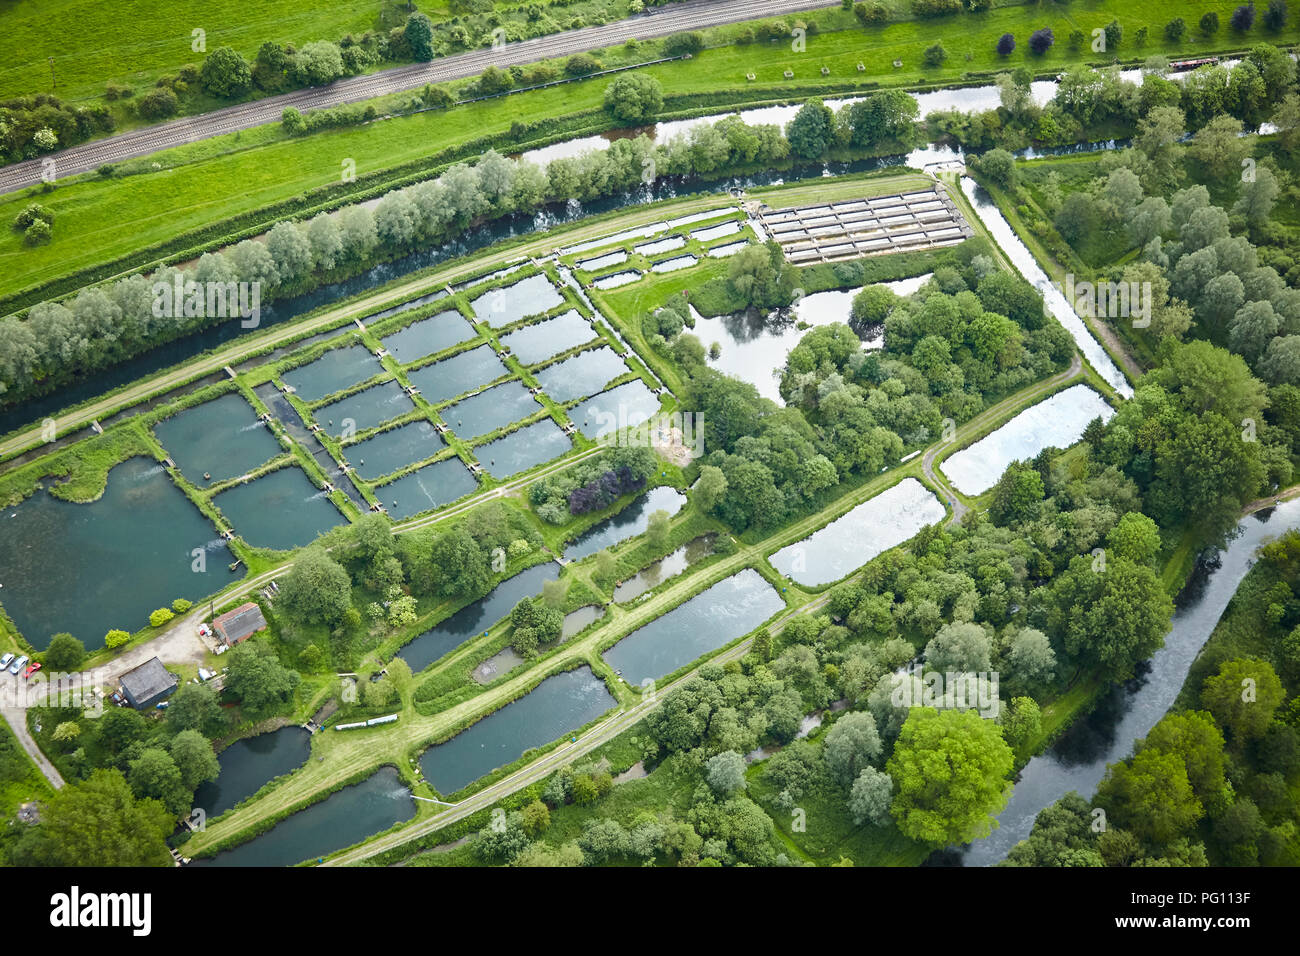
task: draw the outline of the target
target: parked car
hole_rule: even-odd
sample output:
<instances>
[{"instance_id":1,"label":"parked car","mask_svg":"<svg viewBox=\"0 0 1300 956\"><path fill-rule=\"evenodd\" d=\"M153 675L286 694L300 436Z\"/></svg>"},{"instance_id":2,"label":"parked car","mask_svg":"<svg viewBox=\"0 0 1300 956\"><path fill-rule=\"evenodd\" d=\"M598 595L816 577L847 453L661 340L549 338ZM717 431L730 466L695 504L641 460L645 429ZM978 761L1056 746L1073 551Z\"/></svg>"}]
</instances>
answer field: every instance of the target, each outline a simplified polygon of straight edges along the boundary
<instances>
[{"instance_id":1,"label":"parked car","mask_svg":"<svg viewBox=\"0 0 1300 956\"><path fill-rule=\"evenodd\" d=\"M13 661L9 668L9 672L14 675L16 675L29 663L29 658L24 655Z\"/></svg>"},{"instance_id":2,"label":"parked car","mask_svg":"<svg viewBox=\"0 0 1300 956\"><path fill-rule=\"evenodd\" d=\"M15 657L14 653L5 653L0 659L0 671L6 670L11 664Z\"/></svg>"},{"instance_id":3,"label":"parked car","mask_svg":"<svg viewBox=\"0 0 1300 956\"><path fill-rule=\"evenodd\" d=\"M29 665L24 673L24 679L30 679L31 676L42 669L42 664L39 662L34 662Z\"/></svg>"}]
</instances>

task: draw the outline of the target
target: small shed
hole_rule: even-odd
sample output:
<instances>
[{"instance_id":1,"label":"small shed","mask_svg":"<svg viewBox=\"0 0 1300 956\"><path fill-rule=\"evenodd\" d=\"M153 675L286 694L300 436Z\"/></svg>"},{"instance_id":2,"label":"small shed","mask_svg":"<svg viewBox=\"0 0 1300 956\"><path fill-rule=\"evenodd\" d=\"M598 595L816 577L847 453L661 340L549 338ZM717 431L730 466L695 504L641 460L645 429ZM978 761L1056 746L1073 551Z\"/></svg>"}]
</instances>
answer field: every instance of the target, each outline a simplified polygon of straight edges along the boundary
<instances>
[{"instance_id":1,"label":"small shed","mask_svg":"<svg viewBox=\"0 0 1300 956\"><path fill-rule=\"evenodd\" d=\"M258 604L249 602L217 617L212 623L214 632L221 641L232 647L258 632L267 628L267 623Z\"/></svg>"},{"instance_id":2,"label":"small shed","mask_svg":"<svg viewBox=\"0 0 1300 956\"><path fill-rule=\"evenodd\" d=\"M176 689L179 682L177 677L166 669L158 657L155 657L123 675L121 679L121 689L129 704L137 710L148 709L172 694Z\"/></svg>"}]
</instances>

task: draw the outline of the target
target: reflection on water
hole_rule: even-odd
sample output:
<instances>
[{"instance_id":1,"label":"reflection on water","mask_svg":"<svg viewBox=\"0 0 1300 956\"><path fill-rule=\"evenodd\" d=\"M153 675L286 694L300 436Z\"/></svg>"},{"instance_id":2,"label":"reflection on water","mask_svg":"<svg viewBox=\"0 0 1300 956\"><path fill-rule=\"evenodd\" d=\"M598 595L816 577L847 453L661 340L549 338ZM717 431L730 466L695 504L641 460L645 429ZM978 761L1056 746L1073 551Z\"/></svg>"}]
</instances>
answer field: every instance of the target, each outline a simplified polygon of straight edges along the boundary
<instances>
[{"instance_id":1,"label":"reflection on water","mask_svg":"<svg viewBox=\"0 0 1300 956\"><path fill-rule=\"evenodd\" d=\"M1107 422L1114 414L1114 410L1096 391L1078 383L1023 411L989 435L944 460L939 467L961 493L972 496L981 494L995 485L1011 461L1031 459L1048 447L1067 448L1080 439L1088 423L1099 416Z\"/></svg>"},{"instance_id":2,"label":"reflection on water","mask_svg":"<svg viewBox=\"0 0 1300 956\"><path fill-rule=\"evenodd\" d=\"M801 585L816 587L838 580L885 551L911 538L925 526L941 520L945 513L938 499L915 478L907 478L891 488L860 504L844 515L804 539L774 553L769 560L772 565Z\"/></svg>"},{"instance_id":3,"label":"reflection on water","mask_svg":"<svg viewBox=\"0 0 1300 956\"><path fill-rule=\"evenodd\" d=\"M386 766L364 781L335 792L324 800L290 816L262 835L209 859L196 860L190 865L207 866L285 867L323 856L359 842L398 823L408 820L415 815L414 800L394 769Z\"/></svg>"},{"instance_id":4,"label":"reflection on water","mask_svg":"<svg viewBox=\"0 0 1300 956\"><path fill-rule=\"evenodd\" d=\"M94 502L78 504L55 498L44 489L17 505L0 509L0 602L26 639L38 650L46 648L53 633L70 632L90 649L102 647L104 635L112 627L133 631L147 624L147 614L179 597L196 600L221 589L239 576L227 570L232 557L213 526L172 482L160 465L151 458L133 457L109 470L104 494ZM195 549L202 552L202 572L195 571Z\"/></svg>"},{"instance_id":5,"label":"reflection on water","mask_svg":"<svg viewBox=\"0 0 1300 956\"><path fill-rule=\"evenodd\" d=\"M420 766L426 779L444 796L455 792L498 767L511 763L529 749L545 744L588 723L617 704L600 679L586 665L574 670L548 677L529 693L484 718L445 742L430 748L420 759Z\"/></svg>"},{"instance_id":6,"label":"reflection on water","mask_svg":"<svg viewBox=\"0 0 1300 956\"><path fill-rule=\"evenodd\" d=\"M709 588L629 635L603 653L603 657L630 685L639 686L644 681L660 678L748 633L784 606L781 597L757 571L748 568Z\"/></svg>"}]
</instances>

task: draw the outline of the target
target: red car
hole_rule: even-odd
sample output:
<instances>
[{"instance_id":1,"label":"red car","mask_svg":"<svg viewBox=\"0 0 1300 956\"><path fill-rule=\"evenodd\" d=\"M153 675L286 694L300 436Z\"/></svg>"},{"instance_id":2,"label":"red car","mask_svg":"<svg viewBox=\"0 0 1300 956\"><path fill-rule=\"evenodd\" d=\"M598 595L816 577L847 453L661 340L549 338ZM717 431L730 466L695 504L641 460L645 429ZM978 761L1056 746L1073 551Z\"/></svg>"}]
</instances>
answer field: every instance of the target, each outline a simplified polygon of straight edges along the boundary
<instances>
[{"instance_id":1,"label":"red car","mask_svg":"<svg viewBox=\"0 0 1300 956\"><path fill-rule=\"evenodd\" d=\"M42 668L42 664L38 662L34 662L27 667L24 673L24 679L28 679Z\"/></svg>"}]
</instances>

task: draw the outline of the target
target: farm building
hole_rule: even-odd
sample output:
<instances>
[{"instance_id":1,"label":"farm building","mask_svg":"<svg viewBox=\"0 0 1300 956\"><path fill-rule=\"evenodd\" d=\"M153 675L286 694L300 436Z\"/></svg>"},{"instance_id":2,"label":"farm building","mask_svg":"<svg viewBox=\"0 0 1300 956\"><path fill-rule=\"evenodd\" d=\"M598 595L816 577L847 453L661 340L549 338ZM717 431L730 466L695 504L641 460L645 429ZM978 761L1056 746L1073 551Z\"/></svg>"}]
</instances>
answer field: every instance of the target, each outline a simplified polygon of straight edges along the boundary
<instances>
[{"instance_id":1,"label":"farm building","mask_svg":"<svg viewBox=\"0 0 1300 956\"><path fill-rule=\"evenodd\" d=\"M178 685L178 677L166 670L159 657L155 657L123 675L121 679L121 689L129 704L137 710L143 710L152 707L174 692Z\"/></svg>"},{"instance_id":2,"label":"farm building","mask_svg":"<svg viewBox=\"0 0 1300 956\"><path fill-rule=\"evenodd\" d=\"M268 626L260 608L256 603L250 602L217 617L212 624L214 632L221 641L232 647Z\"/></svg>"}]
</instances>

